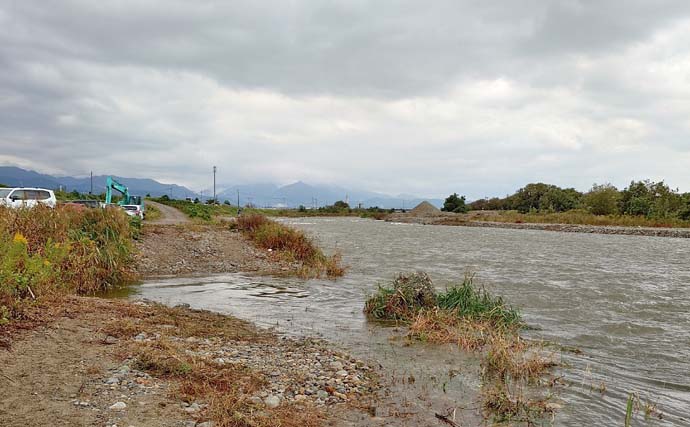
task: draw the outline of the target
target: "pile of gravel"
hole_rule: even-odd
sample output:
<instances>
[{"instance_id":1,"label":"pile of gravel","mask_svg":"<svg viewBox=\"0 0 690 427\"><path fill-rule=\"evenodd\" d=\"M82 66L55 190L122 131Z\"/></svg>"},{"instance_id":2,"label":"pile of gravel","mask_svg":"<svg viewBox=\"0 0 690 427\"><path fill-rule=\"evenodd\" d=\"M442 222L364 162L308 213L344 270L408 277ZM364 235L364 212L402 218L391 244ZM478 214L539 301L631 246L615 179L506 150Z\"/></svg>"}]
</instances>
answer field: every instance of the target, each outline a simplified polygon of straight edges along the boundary
<instances>
[{"instance_id":1,"label":"pile of gravel","mask_svg":"<svg viewBox=\"0 0 690 427\"><path fill-rule=\"evenodd\" d=\"M439 216L443 213L437 208L428 202L427 201L423 201L413 209L410 211L410 215L415 216Z\"/></svg>"}]
</instances>

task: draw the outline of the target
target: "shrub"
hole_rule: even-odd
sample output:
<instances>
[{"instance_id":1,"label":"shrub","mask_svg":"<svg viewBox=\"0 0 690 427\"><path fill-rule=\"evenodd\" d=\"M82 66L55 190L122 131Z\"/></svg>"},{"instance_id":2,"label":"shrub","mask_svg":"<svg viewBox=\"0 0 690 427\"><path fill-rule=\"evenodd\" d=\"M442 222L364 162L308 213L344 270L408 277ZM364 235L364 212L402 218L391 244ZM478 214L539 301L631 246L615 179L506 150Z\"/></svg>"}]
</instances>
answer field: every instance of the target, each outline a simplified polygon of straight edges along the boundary
<instances>
[{"instance_id":1,"label":"shrub","mask_svg":"<svg viewBox=\"0 0 690 427\"><path fill-rule=\"evenodd\" d=\"M507 327L517 325L521 322L519 312L506 304L502 297L492 295L483 288L473 286L473 275L467 275L461 284L450 287L444 293L436 294L432 282L426 273L419 272L407 275L401 274L394 281L392 287L379 287L377 292L366 301L364 312L377 319L398 320L411 321L421 311L435 309L453 314L456 318L488 322L492 325L500 327Z\"/></svg>"},{"instance_id":2,"label":"shrub","mask_svg":"<svg viewBox=\"0 0 690 427\"><path fill-rule=\"evenodd\" d=\"M446 197L442 210L444 211L458 213L466 213L469 209L467 205L466 206L466 201L465 196L460 196L456 193L454 193L447 198Z\"/></svg>"},{"instance_id":3,"label":"shrub","mask_svg":"<svg viewBox=\"0 0 690 427\"><path fill-rule=\"evenodd\" d=\"M383 320L408 320L417 312L425 308L433 308L436 304L436 295L431 281L427 274L422 272L418 272L407 275L401 274L395 278L391 287L387 287L379 286L377 293L370 297L365 304L365 312L375 318Z\"/></svg>"},{"instance_id":4,"label":"shrub","mask_svg":"<svg viewBox=\"0 0 690 427\"><path fill-rule=\"evenodd\" d=\"M22 310L34 300L46 295L70 293L91 294L122 282L132 277L130 266L133 230L126 215L118 209L81 209L59 208L55 209L39 206L32 209L17 210L0 208L0 250L3 255L0 261L0 321L6 321L21 317Z\"/></svg>"},{"instance_id":5,"label":"shrub","mask_svg":"<svg viewBox=\"0 0 690 427\"><path fill-rule=\"evenodd\" d=\"M329 257L324 254L303 232L271 220L260 214L241 215L237 221L237 228L248 238L261 248L275 250L283 258L288 261L299 261L302 265L298 275L305 277L317 277L324 273L329 277L338 277L343 275L345 270L340 264L340 255L337 253Z\"/></svg>"}]
</instances>

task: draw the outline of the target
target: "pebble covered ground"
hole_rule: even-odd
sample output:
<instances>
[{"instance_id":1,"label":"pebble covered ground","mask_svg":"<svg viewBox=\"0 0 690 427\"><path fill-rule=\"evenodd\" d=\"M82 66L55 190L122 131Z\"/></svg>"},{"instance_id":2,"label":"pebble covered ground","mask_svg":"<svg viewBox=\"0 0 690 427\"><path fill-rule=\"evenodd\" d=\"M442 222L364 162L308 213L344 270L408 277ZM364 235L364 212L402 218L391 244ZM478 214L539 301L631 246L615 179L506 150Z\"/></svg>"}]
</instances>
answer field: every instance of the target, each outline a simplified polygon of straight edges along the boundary
<instances>
[{"instance_id":1,"label":"pebble covered ground","mask_svg":"<svg viewBox=\"0 0 690 427\"><path fill-rule=\"evenodd\" d=\"M297 402L310 401L318 405L329 405L346 402L351 399L356 399L371 392L371 368L363 361L355 359L335 350L324 341L311 339L298 339L281 337L277 346L273 343L249 343L238 342L224 343L206 339L199 342L198 349L192 354L212 359L219 364L239 364L247 366L256 371L263 373L269 385L251 398L254 403L275 407L284 402Z\"/></svg>"},{"instance_id":2,"label":"pebble covered ground","mask_svg":"<svg viewBox=\"0 0 690 427\"><path fill-rule=\"evenodd\" d=\"M264 387L248 398L258 410L275 408L288 404L311 404L326 409L349 403L360 402L372 396L379 389L378 376L367 363L332 348L332 344L322 340L306 338L278 337L272 341L260 342L225 340L217 338L183 337L169 335L164 338L175 343L188 355L220 365L234 364L246 367L262 376L266 381ZM142 399L151 394L167 394L168 385L144 372L134 369L136 359L127 359L117 368L108 370L102 377L91 381L90 387L94 390L92 401L86 402L74 398L73 405L100 411L108 415L105 425L109 427L122 427L119 418L133 405L141 405ZM177 425L187 427L208 427L214 424L203 417L208 402L201 401L193 402L178 401L181 419ZM128 339L105 336L104 343L116 344L128 341L143 345L153 343L161 339L161 334L142 332Z\"/></svg>"}]
</instances>

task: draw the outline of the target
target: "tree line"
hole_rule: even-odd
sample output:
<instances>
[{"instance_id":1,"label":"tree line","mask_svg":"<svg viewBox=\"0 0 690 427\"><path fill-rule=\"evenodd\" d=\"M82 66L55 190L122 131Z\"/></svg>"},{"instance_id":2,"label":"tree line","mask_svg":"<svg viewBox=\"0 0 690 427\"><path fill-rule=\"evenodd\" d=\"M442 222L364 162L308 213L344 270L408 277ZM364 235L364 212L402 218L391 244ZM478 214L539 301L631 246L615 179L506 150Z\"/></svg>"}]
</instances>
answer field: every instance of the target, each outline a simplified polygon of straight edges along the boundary
<instances>
[{"instance_id":1,"label":"tree line","mask_svg":"<svg viewBox=\"0 0 690 427\"><path fill-rule=\"evenodd\" d=\"M671 189L664 181L656 182L648 180L632 181L626 188L620 190L610 184L594 184L590 190L584 193L572 188L561 188L555 185L540 183L530 183L504 198L487 198L474 201L466 205L464 196L460 197L455 193L447 198L443 210L458 212L469 210L515 210L521 213L540 212L564 212L574 210L584 210L595 215L622 215L641 216L657 219L675 218L690 221L690 193L682 193L677 189Z\"/></svg>"}]
</instances>

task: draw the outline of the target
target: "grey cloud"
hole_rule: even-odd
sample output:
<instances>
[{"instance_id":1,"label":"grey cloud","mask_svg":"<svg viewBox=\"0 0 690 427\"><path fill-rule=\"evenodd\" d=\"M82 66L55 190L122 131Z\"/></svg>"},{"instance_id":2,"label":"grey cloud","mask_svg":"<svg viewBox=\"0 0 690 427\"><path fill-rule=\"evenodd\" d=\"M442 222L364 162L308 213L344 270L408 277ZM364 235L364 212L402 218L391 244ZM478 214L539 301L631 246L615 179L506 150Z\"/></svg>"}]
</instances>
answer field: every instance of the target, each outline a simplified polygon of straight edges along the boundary
<instances>
[{"instance_id":1,"label":"grey cloud","mask_svg":"<svg viewBox=\"0 0 690 427\"><path fill-rule=\"evenodd\" d=\"M94 169L126 175L149 176L196 186L205 185L199 176L217 161L227 181L307 180L356 185L391 193L415 191L437 196L466 185L476 197L507 192L532 179L585 187L596 181L626 181L637 170L635 160L645 156L649 174L683 178L681 164L688 150L688 96L680 79L668 83L676 57L690 58L686 45L672 29L690 17L690 4L683 1L525 1L521 2L457 1L351 1L237 2L137 1L99 2L67 0L53 2L0 0L0 150L33 165L74 174ZM654 36L671 30L661 51L652 56L639 46L656 42ZM662 70L657 82L649 69Z\"/></svg>"}]
</instances>

